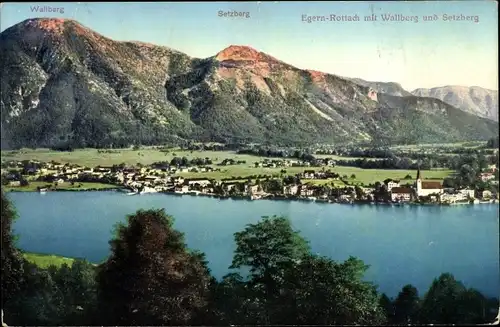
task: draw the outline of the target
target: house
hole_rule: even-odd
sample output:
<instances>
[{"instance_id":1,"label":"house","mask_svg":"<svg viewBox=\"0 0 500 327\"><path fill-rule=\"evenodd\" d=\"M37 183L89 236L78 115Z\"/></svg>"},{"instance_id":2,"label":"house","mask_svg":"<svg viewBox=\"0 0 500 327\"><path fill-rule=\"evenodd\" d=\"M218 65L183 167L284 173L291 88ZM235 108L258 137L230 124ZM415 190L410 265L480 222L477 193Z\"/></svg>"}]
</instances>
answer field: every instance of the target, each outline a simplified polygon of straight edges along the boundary
<instances>
[{"instance_id":1,"label":"house","mask_svg":"<svg viewBox=\"0 0 500 327\"><path fill-rule=\"evenodd\" d=\"M362 190L364 194L372 194L375 190L375 188L363 187L361 187Z\"/></svg>"},{"instance_id":2,"label":"house","mask_svg":"<svg viewBox=\"0 0 500 327\"><path fill-rule=\"evenodd\" d=\"M433 194L443 194L444 190L440 181L423 181L421 172L419 167L417 172L417 176L415 186L416 190L416 194L418 197L423 196L427 196Z\"/></svg>"},{"instance_id":3,"label":"house","mask_svg":"<svg viewBox=\"0 0 500 327\"><path fill-rule=\"evenodd\" d=\"M315 171L313 170L305 170L303 173L303 178L306 179L314 179L315 177Z\"/></svg>"},{"instance_id":4,"label":"house","mask_svg":"<svg viewBox=\"0 0 500 327\"><path fill-rule=\"evenodd\" d=\"M490 173L481 173L480 177L483 182L489 181L490 180L495 179L495 178L494 174Z\"/></svg>"},{"instance_id":5,"label":"house","mask_svg":"<svg viewBox=\"0 0 500 327\"><path fill-rule=\"evenodd\" d=\"M14 186L16 187L21 186L21 182L19 181L10 181L8 185L10 186Z\"/></svg>"},{"instance_id":6,"label":"house","mask_svg":"<svg viewBox=\"0 0 500 327\"><path fill-rule=\"evenodd\" d=\"M283 193L286 195L290 195L294 196L297 195L298 190L299 186L297 185L288 185L283 187Z\"/></svg>"},{"instance_id":7,"label":"house","mask_svg":"<svg viewBox=\"0 0 500 327\"><path fill-rule=\"evenodd\" d=\"M211 181L207 179L202 179L195 178L187 180L186 179L188 185L191 186L193 186L197 184L203 187L205 187L211 184Z\"/></svg>"},{"instance_id":8,"label":"house","mask_svg":"<svg viewBox=\"0 0 500 327\"><path fill-rule=\"evenodd\" d=\"M245 185L246 192L250 195L252 195L258 193L259 189L259 186L257 185Z\"/></svg>"},{"instance_id":9,"label":"house","mask_svg":"<svg viewBox=\"0 0 500 327\"><path fill-rule=\"evenodd\" d=\"M410 201L414 192L415 191L411 188L407 187L393 187L391 190L391 199L393 202L404 201Z\"/></svg>"},{"instance_id":10,"label":"house","mask_svg":"<svg viewBox=\"0 0 500 327\"><path fill-rule=\"evenodd\" d=\"M232 190L236 187L236 184L234 183L222 183L222 185L221 185L224 190L228 192Z\"/></svg>"},{"instance_id":11,"label":"house","mask_svg":"<svg viewBox=\"0 0 500 327\"><path fill-rule=\"evenodd\" d=\"M182 177L173 177L172 180L173 183L176 184L183 184L184 182L184 178Z\"/></svg>"},{"instance_id":12,"label":"house","mask_svg":"<svg viewBox=\"0 0 500 327\"><path fill-rule=\"evenodd\" d=\"M180 193L185 193L189 192L189 186L187 185L182 185L180 186L176 186L174 190L175 192Z\"/></svg>"},{"instance_id":13,"label":"house","mask_svg":"<svg viewBox=\"0 0 500 327\"><path fill-rule=\"evenodd\" d=\"M107 167L99 166L94 169L94 172L105 173L110 173L112 171L112 167Z\"/></svg>"},{"instance_id":14,"label":"house","mask_svg":"<svg viewBox=\"0 0 500 327\"><path fill-rule=\"evenodd\" d=\"M300 188L300 195L303 196L313 196L314 192L314 189L310 188L306 185L302 185Z\"/></svg>"},{"instance_id":15,"label":"house","mask_svg":"<svg viewBox=\"0 0 500 327\"><path fill-rule=\"evenodd\" d=\"M400 185L399 181L395 181L391 180L387 183L387 190L390 191L391 191L392 188L396 187L400 187Z\"/></svg>"},{"instance_id":16,"label":"house","mask_svg":"<svg viewBox=\"0 0 500 327\"><path fill-rule=\"evenodd\" d=\"M458 190L458 193L462 195L467 199L468 198L473 199L475 194L473 189L461 189L463 190Z\"/></svg>"},{"instance_id":17,"label":"house","mask_svg":"<svg viewBox=\"0 0 500 327\"><path fill-rule=\"evenodd\" d=\"M492 198L492 192L488 190L484 190L482 193L482 198L484 199L488 199Z\"/></svg>"}]
</instances>

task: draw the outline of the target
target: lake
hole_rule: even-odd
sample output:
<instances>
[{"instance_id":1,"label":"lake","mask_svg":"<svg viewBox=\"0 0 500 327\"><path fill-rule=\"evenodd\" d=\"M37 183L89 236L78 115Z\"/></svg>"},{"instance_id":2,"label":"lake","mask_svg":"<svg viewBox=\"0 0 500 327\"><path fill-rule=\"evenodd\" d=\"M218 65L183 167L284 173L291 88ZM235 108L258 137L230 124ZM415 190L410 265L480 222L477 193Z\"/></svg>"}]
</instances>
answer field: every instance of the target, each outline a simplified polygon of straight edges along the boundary
<instances>
[{"instance_id":1,"label":"lake","mask_svg":"<svg viewBox=\"0 0 500 327\"><path fill-rule=\"evenodd\" d=\"M167 213L175 217L175 228L185 233L186 242L190 248L205 251L212 273L219 278L228 272L235 246L233 233L240 231L249 223L255 223L264 215L284 215L290 218L294 227L310 242L313 252L343 261L352 255L361 259L370 266L365 278L379 285L379 290L395 297L404 285L411 283L423 294L434 279L444 272L451 272L468 287L474 287L489 296L499 296L500 290L498 204L467 205L450 207L430 206L399 206L345 205L312 202L224 200L205 197L154 194L131 196L118 192L50 192L44 195L37 193L8 193L21 217L14 223L14 230L20 237L18 244L23 250L42 253L51 253L69 257L82 257L96 263L105 259L109 252L108 242L112 235L113 227L117 222L125 221L125 216L141 208L165 208Z\"/></svg>"}]
</instances>

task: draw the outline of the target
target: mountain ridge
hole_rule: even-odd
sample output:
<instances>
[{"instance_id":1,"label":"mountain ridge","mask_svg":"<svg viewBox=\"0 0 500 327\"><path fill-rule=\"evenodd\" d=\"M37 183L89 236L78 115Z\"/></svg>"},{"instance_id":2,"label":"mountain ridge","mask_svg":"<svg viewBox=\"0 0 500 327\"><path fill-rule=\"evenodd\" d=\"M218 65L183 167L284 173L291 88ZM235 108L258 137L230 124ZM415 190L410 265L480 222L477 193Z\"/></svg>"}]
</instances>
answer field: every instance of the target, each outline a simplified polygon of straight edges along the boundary
<instances>
[{"instance_id":1,"label":"mountain ridge","mask_svg":"<svg viewBox=\"0 0 500 327\"><path fill-rule=\"evenodd\" d=\"M474 114L478 116L498 121L498 91L477 86L446 85L445 86L430 88L419 88L412 91L412 94L419 96L427 96L440 99L466 112Z\"/></svg>"},{"instance_id":2,"label":"mountain ridge","mask_svg":"<svg viewBox=\"0 0 500 327\"><path fill-rule=\"evenodd\" d=\"M72 20L43 18L26 20L0 33L0 66L2 88L1 101L2 142L14 147L24 146L49 147L69 145L73 147L95 147L126 146L134 143L157 144L190 140L284 144L381 142L392 143L430 142L447 140L486 139L498 132L498 127L488 120L469 115L437 99L410 96L392 98L390 94L372 92L369 86L328 73L300 69L248 46L230 45L209 58L195 58L171 48L137 41L114 41Z\"/></svg>"}]
</instances>

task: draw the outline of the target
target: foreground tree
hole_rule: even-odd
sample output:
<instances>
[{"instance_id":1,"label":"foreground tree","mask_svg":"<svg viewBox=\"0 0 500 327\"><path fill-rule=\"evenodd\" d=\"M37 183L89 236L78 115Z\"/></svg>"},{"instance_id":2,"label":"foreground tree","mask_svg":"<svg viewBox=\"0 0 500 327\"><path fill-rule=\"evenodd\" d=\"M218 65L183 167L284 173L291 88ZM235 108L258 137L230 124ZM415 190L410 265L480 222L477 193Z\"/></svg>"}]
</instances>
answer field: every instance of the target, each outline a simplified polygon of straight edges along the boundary
<instances>
[{"instance_id":1,"label":"foreground tree","mask_svg":"<svg viewBox=\"0 0 500 327\"><path fill-rule=\"evenodd\" d=\"M60 291L64 304L64 312L62 316L66 325L88 324L92 323L92 318L95 314L96 294L95 269L94 265L85 260L78 259L73 261L71 266L64 264L59 268L51 266L48 270L52 279Z\"/></svg>"},{"instance_id":2,"label":"foreground tree","mask_svg":"<svg viewBox=\"0 0 500 327\"><path fill-rule=\"evenodd\" d=\"M98 301L100 313L99 324L152 325L183 325L195 323L205 311L210 281L209 272L202 254L189 252L184 243L183 234L173 229L173 218L165 214L163 210L140 210L135 214L127 217L128 225L118 224L116 237L110 241L112 255L98 269L97 279L98 287Z\"/></svg>"},{"instance_id":3,"label":"foreground tree","mask_svg":"<svg viewBox=\"0 0 500 327\"><path fill-rule=\"evenodd\" d=\"M408 324L418 322L419 306L420 298L419 300L418 290L414 286L410 285L405 285L400 292L394 302L394 307L395 313L394 322L398 324Z\"/></svg>"},{"instance_id":4,"label":"foreground tree","mask_svg":"<svg viewBox=\"0 0 500 327\"><path fill-rule=\"evenodd\" d=\"M250 319L255 323L264 324L281 323L283 315L279 312L282 307L279 296L279 291L284 282L285 272L310 254L310 250L307 241L294 231L289 220L284 217L265 217L256 224L249 224L243 231L235 233L235 241L237 246L230 269L249 269L249 279L245 286L246 294L246 300L242 303L246 306L246 310L254 313Z\"/></svg>"},{"instance_id":5,"label":"foreground tree","mask_svg":"<svg viewBox=\"0 0 500 327\"><path fill-rule=\"evenodd\" d=\"M390 323L392 323L394 319L394 308L392 300L384 293L380 296L379 303L379 305L385 315L386 321Z\"/></svg>"},{"instance_id":6,"label":"foreground tree","mask_svg":"<svg viewBox=\"0 0 500 327\"><path fill-rule=\"evenodd\" d=\"M311 255L301 262L293 269L289 270L286 276L287 286L283 291L282 301L288 301L289 307L286 313L288 317L292 317L295 324L346 325L351 324L378 325L386 322L386 315L383 308L379 304L379 297L375 286L361 279L368 268L361 260L352 257L340 264L328 258Z\"/></svg>"},{"instance_id":7,"label":"foreground tree","mask_svg":"<svg viewBox=\"0 0 500 327\"><path fill-rule=\"evenodd\" d=\"M24 261L20 252L15 246L15 238L12 232L12 225L17 217L16 212L2 188L1 193L1 250L1 281L2 309L5 309L7 322L9 319L9 307L14 299L23 287L23 263Z\"/></svg>"},{"instance_id":8,"label":"foreground tree","mask_svg":"<svg viewBox=\"0 0 500 327\"><path fill-rule=\"evenodd\" d=\"M377 324L384 321L384 315L378 303L378 297L375 287L361 280L363 274L367 267L359 260L352 258L341 264L327 258L311 255L308 244L291 225L285 217L266 217L258 223L249 225L241 232L234 234L237 246L231 268L249 269L248 279L244 280L239 274L227 275L219 287L227 294L231 294L231 287L235 296L225 298L221 294L222 312L226 312L226 322L232 323L261 324L350 324L354 323ZM226 300L235 303L233 308ZM235 311L239 313L239 318L234 315ZM228 312L223 308L231 308Z\"/></svg>"},{"instance_id":9,"label":"foreground tree","mask_svg":"<svg viewBox=\"0 0 500 327\"><path fill-rule=\"evenodd\" d=\"M422 305L420 322L425 323L439 323L443 324L460 323L462 324L467 323L473 324L482 323L490 323L494 317L494 312L498 307L496 302L487 299L480 293L473 289L468 289L460 282L456 280L452 274L444 273L438 278L434 280L424 298Z\"/></svg>"}]
</instances>

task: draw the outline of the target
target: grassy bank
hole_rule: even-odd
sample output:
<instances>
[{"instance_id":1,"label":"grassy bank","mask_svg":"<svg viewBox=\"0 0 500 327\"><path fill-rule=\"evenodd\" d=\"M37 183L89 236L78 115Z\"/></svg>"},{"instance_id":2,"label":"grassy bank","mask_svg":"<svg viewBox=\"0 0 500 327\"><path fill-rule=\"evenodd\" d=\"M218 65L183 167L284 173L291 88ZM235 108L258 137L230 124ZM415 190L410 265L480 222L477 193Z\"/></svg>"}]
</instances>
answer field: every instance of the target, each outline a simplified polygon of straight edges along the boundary
<instances>
[{"instance_id":1,"label":"grassy bank","mask_svg":"<svg viewBox=\"0 0 500 327\"><path fill-rule=\"evenodd\" d=\"M22 254L26 260L42 268L46 268L52 265L59 267L65 264L71 266L75 258L68 258L60 256L54 255L26 252Z\"/></svg>"},{"instance_id":2,"label":"grassy bank","mask_svg":"<svg viewBox=\"0 0 500 327\"><path fill-rule=\"evenodd\" d=\"M57 267L61 267L64 263L70 267L77 258L70 258L52 254L48 254L28 252L23 252L23 256L27 261L32 263L36 265L41 268L46 268L52 265ZM98 265L95 263L91 263L95 266Z\"/></svg>"}]
</instances>

